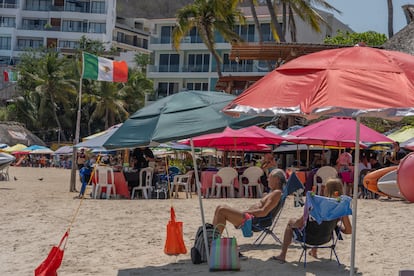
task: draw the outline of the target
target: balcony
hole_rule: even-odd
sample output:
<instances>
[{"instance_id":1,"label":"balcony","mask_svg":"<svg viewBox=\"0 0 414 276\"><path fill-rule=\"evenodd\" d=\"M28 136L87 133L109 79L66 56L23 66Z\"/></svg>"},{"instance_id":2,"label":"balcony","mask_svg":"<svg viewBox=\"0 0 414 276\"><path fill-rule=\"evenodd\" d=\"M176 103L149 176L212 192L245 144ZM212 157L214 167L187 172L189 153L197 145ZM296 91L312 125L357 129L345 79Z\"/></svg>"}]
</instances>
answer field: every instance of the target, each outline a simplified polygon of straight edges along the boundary
<instances>
[{"instance_id":1,"label":"balcony","mask_svg":"<svg viewBox=\"0 0 414 276\"><path fill-rule=\"evenodd\" d=\"M15 9L19 7L20 6L16 3L0 3L0 8Z\"/></svg>"}]
</instances>

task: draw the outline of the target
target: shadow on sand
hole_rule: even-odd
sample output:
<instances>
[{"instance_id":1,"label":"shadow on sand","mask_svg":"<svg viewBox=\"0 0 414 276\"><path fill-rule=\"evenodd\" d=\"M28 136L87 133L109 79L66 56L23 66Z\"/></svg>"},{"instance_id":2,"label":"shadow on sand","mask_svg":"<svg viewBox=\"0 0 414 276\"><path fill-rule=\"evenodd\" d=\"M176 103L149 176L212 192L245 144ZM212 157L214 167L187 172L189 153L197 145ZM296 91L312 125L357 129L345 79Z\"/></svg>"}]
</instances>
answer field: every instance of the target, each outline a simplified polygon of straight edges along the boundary
<instances>
[{"instance_id":1,"label":"shadow on sand","mask_svg":"<svg viewBox=\"0 0 414 276\"><path fill-rule=\"evenodd\" d=\"M249 258L249 259L241 261L241 270L238 272L231 271L209 272L208 264L204 263L198 265L192 264L191 260L182 260L175 263L171 263L161 266L147 266L143 267L122 269L118 271L118 276L154 275L210 275L214 274L225 275L234 275L234 272L241 276L242 275L275 275L275 271L277 275L306 275L306 273L310 273L311 275L326 276L334 275L338 276L343 275L349 275L349 269L342 265L338 265L336 261L322 258L315 260L308 260L306 270L304 267L303 262L294 262L281 264L271 259L267 260L261 260L253 258ZM358 273L355 275L363 275Z\"/></svg>"}]
</instances>

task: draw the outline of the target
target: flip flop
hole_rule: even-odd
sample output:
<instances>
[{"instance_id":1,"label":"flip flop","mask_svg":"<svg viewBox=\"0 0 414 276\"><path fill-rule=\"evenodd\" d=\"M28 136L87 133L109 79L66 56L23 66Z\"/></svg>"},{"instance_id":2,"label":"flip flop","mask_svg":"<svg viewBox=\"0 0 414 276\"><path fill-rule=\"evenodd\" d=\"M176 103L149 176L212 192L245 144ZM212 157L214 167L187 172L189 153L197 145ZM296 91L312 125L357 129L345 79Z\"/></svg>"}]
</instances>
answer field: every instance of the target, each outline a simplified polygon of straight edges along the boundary
<instances>
[{"instance_id":1,"label":"flip flop","mask_svg":"<svg viewBox=\"0 0 414 276\"><path fill-rule=\"evenodd\" d=\"M287 263L285 262L287 261L278 258L277 256L273 256L272 255L271 260L274 260L281 264Z\"/></svg>"}]
</instances>

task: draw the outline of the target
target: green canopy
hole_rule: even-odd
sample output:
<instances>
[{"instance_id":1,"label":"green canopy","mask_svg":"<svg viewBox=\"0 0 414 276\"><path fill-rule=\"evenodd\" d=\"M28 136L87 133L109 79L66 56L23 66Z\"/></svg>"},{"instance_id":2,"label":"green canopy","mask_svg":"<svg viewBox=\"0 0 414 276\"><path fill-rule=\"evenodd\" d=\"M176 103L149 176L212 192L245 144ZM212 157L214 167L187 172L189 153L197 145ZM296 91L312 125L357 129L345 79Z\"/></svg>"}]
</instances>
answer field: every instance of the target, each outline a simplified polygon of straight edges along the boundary
<instances>
[{"instance_id":1,"label":"green canopy","mask_svg":"<svg viewBox=\"0 0 414 276\"><path fill-rule=\"evenodd\" d=\"M141 146L155 146L160 143L193 137L204 134L218 132L223 130L227 126L234 128L241 128L270 121L272 118L266 117L242 115L237 118L230 117L221 111L235 96L221 92L199 91L183 91L161 99L139 110L123 123L121 127L105 142L104 147L110 149L131 148Z\"/></svg>"},{"instance_id":2,"label":"green canopy","mask_svg":"<svg viewBox=\"0 0 414 276\"><path fill-rule=\"evenodd\" d=\"M395 141L402 142L404 142L414 137L414 127L412 126L405 126L400 129L396 131L391 133L392 134L387 135L387 137Z\"/></svg>"}]
</instances>

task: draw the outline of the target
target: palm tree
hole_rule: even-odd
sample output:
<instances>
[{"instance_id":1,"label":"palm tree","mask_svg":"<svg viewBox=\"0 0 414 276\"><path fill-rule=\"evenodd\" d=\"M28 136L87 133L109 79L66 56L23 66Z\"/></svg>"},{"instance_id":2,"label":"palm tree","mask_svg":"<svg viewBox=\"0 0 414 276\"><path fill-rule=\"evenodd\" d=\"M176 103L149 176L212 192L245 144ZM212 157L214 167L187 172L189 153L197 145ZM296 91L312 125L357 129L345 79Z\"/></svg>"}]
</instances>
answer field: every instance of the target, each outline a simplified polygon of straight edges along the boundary
<instances>
[{"instance_id":1,"label":"palm tree","mask_svg":"<svg viewBox=\"0 0 414 276\"><path fill-rule=\"evenodd\" d=\"M327 25L329 27L328 23L318 13L313 7L315 5L320 6L327 10L339 13L341 12L324 0L281 0L284 7L286 7L283 12L288 12L289 15L287 24L286 20L286 16L284 16L283 26L284 30L288 25L291 33L291 40L296 43L296 34L297 32L295 19L294 14L298 15L304 22L308 23L313 30L317 32L321 32L320 26L323 24Z\"/></svg>"},{"instance_id":2,"label":"palm tree","mask_svg":"<svg viewBox=\"0 0 414 276\"><path fill-rule=\"evenodd\" d=\"M388 14L388 37L390 38L394 35L393 28L393 1L391 0L387 0Z\"/></svg>"},{"instance_id":3,"label":"palm tree","mask_svg":"<svg viewBox=\"0 0 414 276\"><path fill-rule=\"evenodd\" d=\"M126 104L125 109L130 113L134 112L141 108L145 105L145 94L153 94L154 90L153 89L153 82L145 77L145 73L140 71L140 69L130 69L129 74L128 81L126 85L119 90L124 95L123 99Z\"/></svg>"},{"instance_id":4,"label":"palm tree","mask_svg":"<svg viewBox=\"0 0 414 276\"><path fill-rule=\"evenodd\" d=\"M54 126L49 119L52 118L55 124L54 127L60 129L64 129L64 126L71 126L71 122L67 115L71 113L71 100L76 94L76 83L72 80L70 70L67 70L69 63L66 57L59 57L58 52L45 48L43 52L28 54L23 58L22 68L29 65L21 71L21 81L19 81L19 87L24 89L22 101L30 101L34 105L32 109L26 110L31 112L31 116L27 113L26 118L32 117L34 126L38 129L44 128L47 130ZM65 133L62 133L62 140L67 141ZM28 109L31 105L21 103ZM67 124L61 125L66 120Z\"/></svg>"},{"instance_id":5,"label":"palm tree","mask_svg":"<svg viewBox=\"0 0 414 276\"><path fill-rule=\"evenodd\" d=\"M90 121L93 121L99 119L103 121L105 129L106 129L113 125L117 122L123 121L129 115L125 108L126 104L122 99L123 96L125 96L121 89L119 83L105 82L93 82L96 86L95 91L99 91L95 94L88 94L83 97L83 100L89 102L94 105L94 109L90 116Z\"/></svg>"},{"instance_id":6,"label":"palm tree","mask_svg":"<svg viewBox=\"0 0 414 276\"><path fill-rule=\"evenodd\" d=\"M222 77L221 62L221 58L215 47L215 33L216 31L223 36L224 39L229 42L239 41L243 40L233 31L237 21L242 24L246 21L240 10L237 9L238 0L195 0L194 3L188 5L179 10L177 14L177 23L172 34L173 46L178 51L181 43L181 39L189 33L193 28L197 28L199 34L203 42L216 61L216 69L219 77Z\"/></svg>"}]
</instances>

